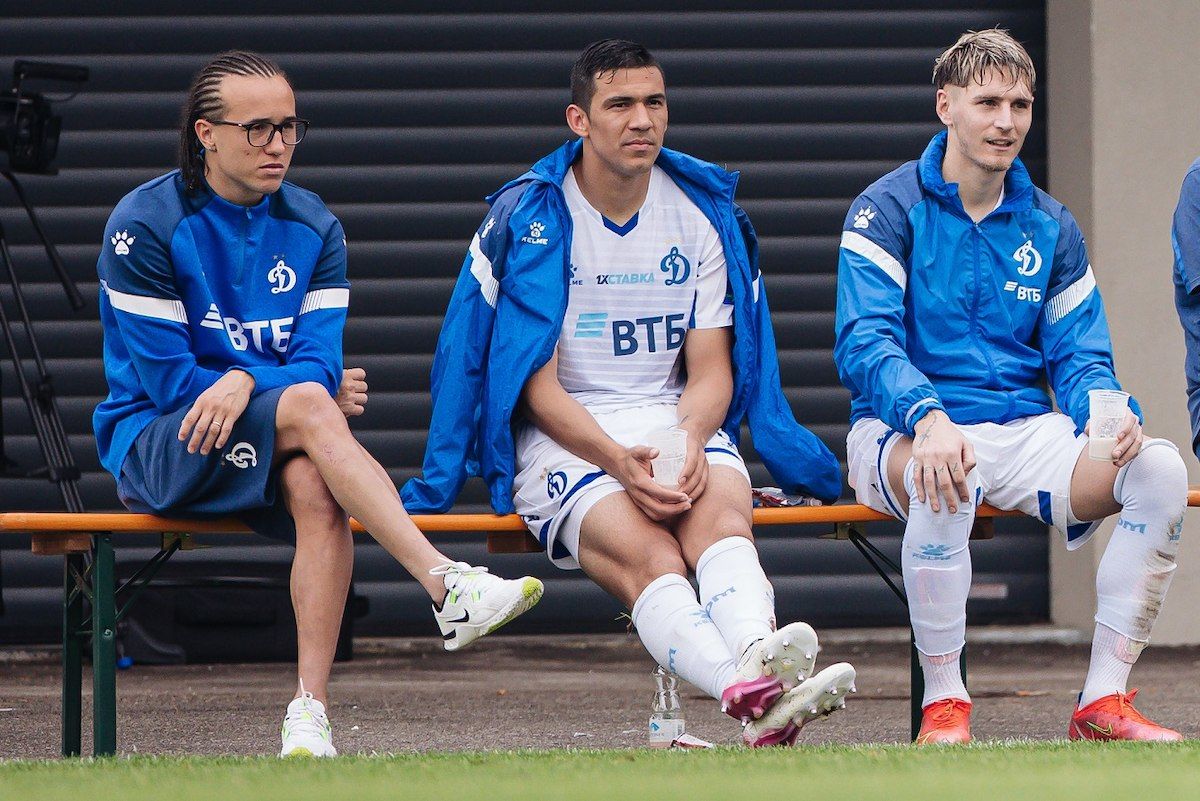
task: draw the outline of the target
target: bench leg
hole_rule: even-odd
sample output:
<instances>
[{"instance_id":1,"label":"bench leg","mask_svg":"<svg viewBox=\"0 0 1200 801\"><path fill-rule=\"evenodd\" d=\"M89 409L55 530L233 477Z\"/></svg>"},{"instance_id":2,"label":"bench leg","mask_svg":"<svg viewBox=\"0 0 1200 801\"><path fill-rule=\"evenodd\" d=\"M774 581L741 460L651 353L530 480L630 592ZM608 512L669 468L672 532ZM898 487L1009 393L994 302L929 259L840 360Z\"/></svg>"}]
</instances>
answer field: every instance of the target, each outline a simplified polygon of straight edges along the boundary
<instances>
[{"instance_id":1,"label":"bench leg","mask_svg":"<svg viewBox=\"0 0 1200 801\"><path fill-rule=\"evenodd\" d=\"M83 554L73 553L64 557L62 665L62 756L67 757L79 756L81 752L82 678L82 645L80 632L84 619L84 596L76 588L75 575L82 575L84 569Z\"/></svg>"},{"instance_id":2,"label":"bench leg","mask_svg":"<svg viewBox=\"0 0 1200 801\"><path fill-rule=\"evenodd\" d=\"M910 740L915 741L919 735L922 719L922 704L924 693L924 683L923 672L918 661L918 650L915 644L915 638L910 629Z\"/></svg>"},{"instance_id":3,"label":"bench leg","mask_svg":"<svg viewBox=\"0 0 1200 801\"><path fill-rule=\"evenodd\" d=\"M92 613L93 635L93 715L94 755L108 756L116 753L116 657L115 638L116 616L115 591L115 558L110 534L96 534L92 585L93 597Z\"/></svg>"}]
</instances>

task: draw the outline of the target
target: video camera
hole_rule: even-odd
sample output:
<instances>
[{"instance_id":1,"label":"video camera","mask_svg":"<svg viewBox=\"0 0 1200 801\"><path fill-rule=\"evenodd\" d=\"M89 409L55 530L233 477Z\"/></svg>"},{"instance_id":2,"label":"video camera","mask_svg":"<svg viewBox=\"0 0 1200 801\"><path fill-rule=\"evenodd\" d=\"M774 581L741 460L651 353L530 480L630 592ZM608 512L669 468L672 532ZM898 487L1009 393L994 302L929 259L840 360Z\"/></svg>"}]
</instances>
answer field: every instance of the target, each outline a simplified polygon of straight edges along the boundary
<instances>
[{"instance_id":1,"label":"video camera","mask_svg":"<svg viewBox=\"0 0 1200 801\"><path fill-rule=\"evenodd\" d=\"M22 83L27 80L46 80L80 84L88 79L89 71L86 67L63 64L22 60L14 61L12 88L0 93L0 153L8 153L7 166L0 162L0 170L48 175L56 175L57 169L51 165L56 157L62 118L53 114L50 101L42 94L22 91Z\"/></svg>"}]
</instances>

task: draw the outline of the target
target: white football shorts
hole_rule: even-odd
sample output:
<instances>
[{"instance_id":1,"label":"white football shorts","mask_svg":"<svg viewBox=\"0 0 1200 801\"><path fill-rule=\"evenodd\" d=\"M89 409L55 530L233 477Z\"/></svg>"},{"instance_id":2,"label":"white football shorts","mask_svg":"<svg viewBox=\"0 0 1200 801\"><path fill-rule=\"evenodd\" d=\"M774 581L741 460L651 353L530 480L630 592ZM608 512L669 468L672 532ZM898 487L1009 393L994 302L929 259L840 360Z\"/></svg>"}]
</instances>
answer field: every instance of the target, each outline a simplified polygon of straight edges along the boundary
<instances>
[{"instance_id":1,"label":"white football shorts","mask_svg":"<svg viewBox=\"0 0 1200 801\"><path fill-rule=\"evenodd\" d=\"M974 447L984 500L1001 510L1018 510L1055 528L1065 536L1068 550L1077 549L1088 541L1101 521L1079 521L1070 508L1070 483L1077 460L1088 443L1087 435L1076 435L1074 421L1060 413L1047 413L1014 420L1004 424L984 423L957 426ZM907 508L902 508L886 479L886 467L891 450L903 435L876 418L864 418L855 423L847 438L848 479L859 503L902 520L907 520Z\"/></svg>"},{"instance_id":2,"label":"white football shorts","mask_svg":"<svg viewBox=\"0 0 1200 801\"><path fill-rule=\"evenodd\" d=\"M517 511L556 567L578 570L579 526L591 507L609 494L624 491L620 483L598 467L567 451L531 423L523 422L516 427L515 442L517 474L514 481L514 503ZM613 440L626 447L644 444L647 434L677 425L676 404L662 403L608 412L592 412L594 419ZM723 465L735 468L750 482L744 461L725 432L719 429L704 448L710 465Z\"/></svg>"}]
</instances>

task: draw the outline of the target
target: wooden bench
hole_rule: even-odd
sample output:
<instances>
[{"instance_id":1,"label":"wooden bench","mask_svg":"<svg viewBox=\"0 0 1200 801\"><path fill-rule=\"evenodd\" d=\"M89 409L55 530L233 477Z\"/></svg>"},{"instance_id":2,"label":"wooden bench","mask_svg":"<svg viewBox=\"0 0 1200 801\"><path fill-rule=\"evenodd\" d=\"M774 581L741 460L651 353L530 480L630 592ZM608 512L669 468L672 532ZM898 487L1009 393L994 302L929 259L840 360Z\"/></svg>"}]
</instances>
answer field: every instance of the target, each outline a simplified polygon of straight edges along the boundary
<instances>
[{"instance_id":1,"label":"wooden bench","mask_svg":"<svg viewBox=\"0 0 1200 801\"><path fill-rule=\"evenodd\" d=\"M171 519L132 513L0 512L0 533L31 533L33 553L64 556L62 671L62 755L75 757L81 753L83 644L89 636L92 642L93 688L93 750L96 757L116 753L116 626L158 570L176 551L189 548L191 535L244 535L252 532L240 521L226 519L206 521ZM893 519L859 504L838 504L833 506L758 508L753 511L754 526L830 524L833 528L824 538L850 541L901 601L905 602L898 566L867 539L861 526ZM490 553L525 553L543 550L517 515L469 514L412 515L413 522L424 532L486 533ZM152 534L161 536L159 551L118 588L115 579L115 558L112 537L117 534ZM985 504L978 511L972 539L991 539L994 517L1021 516L1019 512L998 510ZM912 734L919 730L923 679L913 652L912 665ZM1189 506L1200 506L1200 489L1189 492ZM357 521L351 521L354 532L366 531Z\"/></svg>"}]
</instances>

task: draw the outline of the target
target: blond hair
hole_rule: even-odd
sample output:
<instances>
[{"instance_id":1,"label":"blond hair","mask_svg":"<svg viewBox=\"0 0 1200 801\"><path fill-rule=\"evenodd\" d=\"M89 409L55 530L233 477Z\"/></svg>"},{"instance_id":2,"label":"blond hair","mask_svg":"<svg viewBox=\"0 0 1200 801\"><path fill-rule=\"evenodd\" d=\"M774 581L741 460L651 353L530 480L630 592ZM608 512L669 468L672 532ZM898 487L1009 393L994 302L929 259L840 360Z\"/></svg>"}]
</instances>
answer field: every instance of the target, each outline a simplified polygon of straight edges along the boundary
<instances>
[{"instance_id":1,"label":"blond hair","mask_svg":"<svg viewBox=\"0 0 1200 801\"><path fill-rule=\"evenodd\" d=\"M1004 73L1012 79L1014 83L1024 81L1032 92L1037 76L1032 61L1024 47L1005 30L1000 28L992 28L979 31L968 31L938 57L933 68L933 82L936 88L941 89L948 85L964 87L973 82L984 83L988 73L994 70Z\"/></svg>"}]
</instances>

